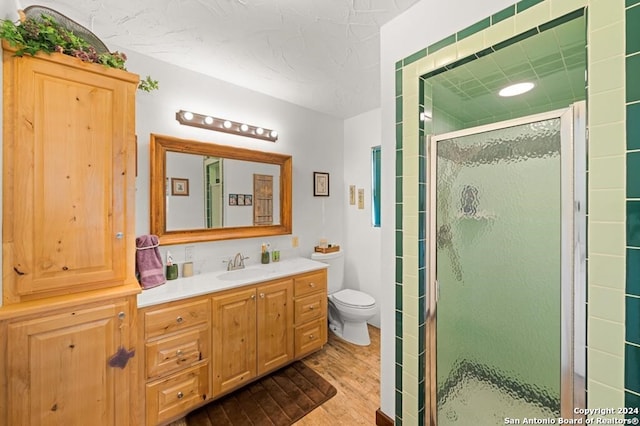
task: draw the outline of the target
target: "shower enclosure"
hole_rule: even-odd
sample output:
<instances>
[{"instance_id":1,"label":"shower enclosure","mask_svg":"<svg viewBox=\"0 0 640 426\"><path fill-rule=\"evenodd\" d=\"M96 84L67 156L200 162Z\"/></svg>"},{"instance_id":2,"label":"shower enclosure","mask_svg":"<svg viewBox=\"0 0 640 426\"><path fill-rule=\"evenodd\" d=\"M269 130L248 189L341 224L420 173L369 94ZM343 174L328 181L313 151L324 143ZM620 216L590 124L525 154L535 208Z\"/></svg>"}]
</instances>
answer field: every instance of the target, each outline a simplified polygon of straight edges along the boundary
<instances>
[{"instance_id":1,"label":"shower enclosure","mask_svg":"<svg viewBox=\"0 0 640 426\"><path fill-rule=\"evenodd\" d=\"M431 137L429 142L429 271L427 396L428 418L431 425L506 425L509 420L573 418L573 408L584 406L585 286L585 105L582 101L566 109Z\"/></svg>"}]
</instances>

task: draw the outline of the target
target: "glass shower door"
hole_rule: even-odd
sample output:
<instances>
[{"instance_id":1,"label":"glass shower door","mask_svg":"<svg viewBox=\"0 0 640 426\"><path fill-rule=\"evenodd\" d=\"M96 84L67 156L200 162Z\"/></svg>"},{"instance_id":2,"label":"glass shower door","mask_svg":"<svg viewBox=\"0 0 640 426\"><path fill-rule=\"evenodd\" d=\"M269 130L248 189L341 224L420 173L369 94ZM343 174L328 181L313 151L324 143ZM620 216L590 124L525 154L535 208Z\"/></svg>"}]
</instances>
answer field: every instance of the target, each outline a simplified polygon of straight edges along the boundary
<instances>
[{"instance_id":1,"label":"glass shower door","mask_svg":"<svg viewBox=\"0 0 640 426\"><path fill-rule=\"evenodd\" d=\"M563 152L561 140L562 125L560 116L547 118L528 121L524 119L499 125L433 137L431 143L431 202L435 204L435 218L431 218L431 270L435 269L432 287L437 302L429 315L435 317L435 361L431 360L432 411L438 425L486 425L507 424L507 419L541 418L560 418L562 362L561 331L563 284L567 277L563 267L566 232L563 223Z\"/></svg>"}]
</instances>

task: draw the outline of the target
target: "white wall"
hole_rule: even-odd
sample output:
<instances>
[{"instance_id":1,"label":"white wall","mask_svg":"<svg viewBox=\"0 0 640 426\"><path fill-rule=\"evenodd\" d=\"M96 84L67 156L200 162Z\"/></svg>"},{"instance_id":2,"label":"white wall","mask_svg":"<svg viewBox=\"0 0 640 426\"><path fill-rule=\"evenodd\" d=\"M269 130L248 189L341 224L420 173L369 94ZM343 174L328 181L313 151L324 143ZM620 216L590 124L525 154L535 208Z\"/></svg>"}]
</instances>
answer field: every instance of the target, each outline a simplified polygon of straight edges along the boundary
<instances>
[{"instance_id":1,"label":"white wall","mask_svg":"<svg viewBox=\"0 0 640 426\"><path fill-rule=\"evenodd\" d=\"M274 224L279 224L280 212L280 201L279 197L280 191L280 166L272 164L261 164L245 161L228 159L224 161L223 171L224 193L223 203L224 207L224 226L245 226L253 223L253 199L251 207L239 205L231 206L228 201L230 194L253 195L253 174L269 175L273 177L273 203L272 208Z\"/></svg>"},{"instance_id":2,"label":"white wall","mask_svg":"<svg viewBox=\"0 0 640 426\"><path fill-rule=\"evenodd\" d=\"M458 0L446 2L441 0L422 0L408 10L381 28L381 129L382 151L384 156L382 179L382 213L383 223L381 239L381 263L389 266L382 268L381 353L381 408L384 413L393 418L395 413L394 403L395 373L395 291L394 287L395 275L394 263L395 251L394 223L395 219L395 161L391 154L395 152L395 67L396 62L512 4L515 0Z\"/></svg>"},{"instance_id":3,"label":"white wall","mask_svg":"<svg viewBox=\"0 0 640 426\"><path fill-rule=\"evenodd\" d=\"M381 252L381 228L372 227L372 207L371 190L372 186L371 147L381 145L380 132L380 110L376 109L346 120L344 124L344 160L345 170L344 174L345 236L345 283L346 287L360 290L373 296L380 307L382 292L382 284L380 274L381 266L379 261ZM349 185L356 185L356 205L349 205ZM358 188L364 189L365 197L364 209L359 209L357 193ZM377 314L368 322L380 328L380 308ZM387 152L382 152L383 162L388 159ZM388 217L382 217L383 224L387 221Z\"/></svg>"},{"instance_id":4,"label":"white wall","mask_svg":"<svg viewBox=\"0 0 640 426\"><path fill-rule=\"evenodd\" d=\"M333 241L341 241L343 237L343 163L342 159L343 121L255 92L196 73L111 45L112 50L123 50L128 56L127 69L143 76L150 75L160 83L160 89L150 93L138 91L136 103L136 131L138 138L138 175L136 179L136 235L149 234L149 137L151 133L161 134L252 149L290 154L293 159L293 235L299 237L300 247L292 249L291 236L281 236L264 239L246 239L194 244L195 272L222 270L224 266L223 261L240 251L249 256L248 264L259 263L260 245L265 240L281 250L281 258L294 255L309 256L320 238L325 237ZM275 129L279 132L279 140L275 143L179 125L175 118L175 111L185 109ZM330 172L332 185L330 197L313 197L312 171ZM166 246L161 249L163 256L169 248L178 264L184 260L184 246ZM7 8L5 2L0 2L2 16L14 18L13 8Z\"/></svg>"},{"instance_id":5,"label":"white wall","mask_svg":"<svg viewBox=\"0 0 640 426\"><path fill-rule=\"evenodd\" d=\"M149 234L149 133L163 134L199 141L230 145L251 149L290 154L293 159L293 235L299 236L300 248L292 248L290 235L265 239L246 239L194 244L195 272L220 270L224 268L223 261L239 251L251 258L246 263L259 263L260 243L267 242L280 249L282 258L294 255L309 256L317 242L323 236L333 241L341 241L343 237L343 216L344 200L342 187L344 167L341 154L343 141L343 121L240 87L174 66L121 48L128 56L127 69L143 76L150 75L159 81L160 89L150 93L138 91L136 106L136 126L138 138L138 175L136 181L136 235ZM276 143L180 125L175 119L175 112L181 109L189 110L278 130L279 138ZM312 186L313 171L329 172L331 176L331 197L313 198ZM169 246L174 259L179 263L184 260L184 246ZM167 247L162 247L163 256ZM110 46L113 51L119 48Z\"/></svg>"},{"instance_id":6,"label":"white wall","mask_svg":"<svg viewBox=\"0 0 640 426\"><path fill-rule=\"evenodd\" d=\"M166 226L168 230L176 230L197 229L206 227L205 213L204 176L203 157L185 153L169 152L166 156L166 175L167 179L166 186ZM173 195L172 180L173 178L187 179L189 196L179 195Z\"/></svg>"}]
</instances>

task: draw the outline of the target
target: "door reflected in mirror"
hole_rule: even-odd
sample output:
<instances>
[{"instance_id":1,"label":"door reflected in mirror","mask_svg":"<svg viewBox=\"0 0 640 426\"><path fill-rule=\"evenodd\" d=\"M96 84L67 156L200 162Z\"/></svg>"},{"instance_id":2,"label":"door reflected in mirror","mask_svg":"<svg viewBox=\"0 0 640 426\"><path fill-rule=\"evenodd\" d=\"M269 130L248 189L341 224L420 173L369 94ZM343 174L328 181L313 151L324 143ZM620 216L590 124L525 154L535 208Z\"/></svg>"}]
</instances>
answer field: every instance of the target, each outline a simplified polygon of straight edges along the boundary
<instances>
[{"instance_id":1,"label":"door reflected in mirror","mask_svg":"<svg viewBox=\"0 0 640 426\"><path fill-rule=\"evenodd\" d=\"M173 186L166 194L166 227L167 231L244 226L278 225L280 221L280 200L279 196L280 172L280 165L194 154L168 151L166 155L166 180L169 185L178 177L183 180L187 180L190 189L188 197L175 194Z\"/></svg>"},{"instance_id":2,"label":"door reflected in mirror","mask_svg":"<svg viewBox=\"0 0 640 426\"><path fill-rule=\"evenodd\" d=\"M291 156L156 135L151 134L151 233L159 236L161 244L168 244L286 234L291 233Z\"/></svg>"}]
</instances>

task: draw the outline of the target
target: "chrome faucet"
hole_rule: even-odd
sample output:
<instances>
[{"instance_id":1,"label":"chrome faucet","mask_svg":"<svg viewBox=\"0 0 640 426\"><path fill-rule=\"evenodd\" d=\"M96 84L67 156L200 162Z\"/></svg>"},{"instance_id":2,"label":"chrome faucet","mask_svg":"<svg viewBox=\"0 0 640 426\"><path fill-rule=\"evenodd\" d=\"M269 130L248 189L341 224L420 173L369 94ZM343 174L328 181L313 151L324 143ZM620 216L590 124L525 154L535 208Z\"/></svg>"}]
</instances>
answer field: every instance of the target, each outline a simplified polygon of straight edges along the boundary
<instances>
[{"instance_id":1,"label":"chrome faucet","mask_svg":"<svg viewBox=\"0 0 640 426\"><path fill-rule=\"evenodd\" d=\"M245 268L244 260L250 258L243 256L239 251L234 257L233 259L230 258L227 262L227 269L228 271Z\"/></svg>"}]
</instances>

